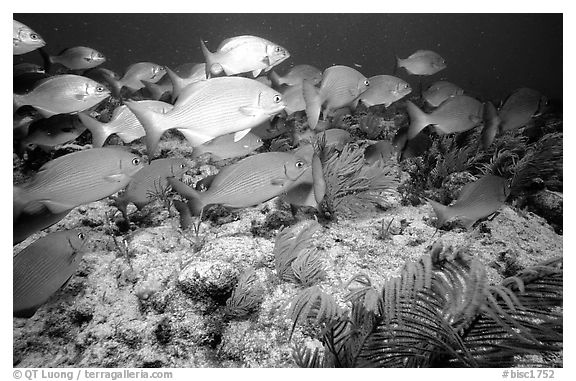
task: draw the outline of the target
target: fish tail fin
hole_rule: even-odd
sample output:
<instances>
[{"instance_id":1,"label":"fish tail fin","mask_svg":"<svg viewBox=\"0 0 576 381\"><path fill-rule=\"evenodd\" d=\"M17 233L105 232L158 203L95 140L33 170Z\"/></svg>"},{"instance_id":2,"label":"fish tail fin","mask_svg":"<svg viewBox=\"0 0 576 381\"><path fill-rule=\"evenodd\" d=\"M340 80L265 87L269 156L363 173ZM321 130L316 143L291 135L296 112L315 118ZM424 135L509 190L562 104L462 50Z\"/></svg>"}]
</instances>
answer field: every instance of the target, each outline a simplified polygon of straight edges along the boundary
<instances>
[{"instance_id":1,"label":"fish tail fin","mask_svg":"<svg viewBox=\"0 0 576 381\"><path fill-rule=\"evenodd\" d=\"M306 107L306 111L309 127L314 130L319 120L321 109L322 101L319 89L317 88L311 83L307 81L303 81L303 96L305 101Z\"/></svg>"},{"instance_id":2,"label":"fish tail fin","mask_svg":"<svg viewBox=\"0 0 576 381\"><path fill-rule=\"evenodd\" d=\"M111 91L115 97L120 97L122 88L124 86L121 80L117 80L117 79L104 72L103 71L102 75L111 87Z\"/></svg>"},{"instance_id":3,"label":"fish tail fin","mask_svg":"<svg viewBox=\"0 0 576 381\"><path fill-rule=\"evenodd\" d=\"M285 83L281 77L273 70L269 72L269 77L272 82L273 85L277 87L278 87Z\"/></svg>"},{"instance_id":4,"label":"fish tail fin","mask_svg":"<svg viewBox=\"0 0 576 381\"><path fill-rule=\"evenodd\" d=\"M425 199L429 202L433 209L435 213L438 220L438 222L437 226L440 227L448 220L449 216L448 210L447 206L435 201L428 198Z\"/></svg>"},{"instance_id":5,"label":"fish tail fin","mask_svg":"<svg viewBox=\"0 0 576 381\"><path fill-rule=\"evenodd\" d=\"M205 205L206 205L203 200L202 194L185 184L179 180L173 177L168 177L167 180L171 187L175 191L188 200L187 204L189 208L193 215L198 216L202 211Z\"/></svg>"},{"instance_id":6,"label":"fish tail fin","mask_svg":"<svg viewBox=\"0 0 576 381\"><path fill-rule=\"evenodd\" d=\"M200 41L203 54L205 58L205 64L206 78L211 78L211 71L213 64L214 64L213 59L214 54L208 50L203 40L201 39Z\"/></svg>"},{"instance_id":7,"label":"fish tail fin","mask_svg":"<svg viewBox=\"0 0 576 381\"><path fill-rule=\"evenodd\" d=\"M408 132L408 139L410 140L417 136L429 123L428 120L428 115L425 113L410 101L406 101L407 110L409 115L410 121Z\"/></svg>"},{"instance_id":8,"label":"fish tail fin","mask_svg":"<svg viewBox=\"0 0 576 381\"><path fill-rule=\"evenodd\" d=\"M92 117L84 113L78 113L78 117L84 126L91 132L92 136L92 145L94 148L98 148L102 147L107 139L111 134L107 128L107 124L103 123Z\"/></svg>"},{"instance_id":9,"label":"fish tail fin","mask_svg":"<svg viewBox=\"0 0 576 381\"><path fill-rule=\"evenodd\" d=\"M127 212L127 208L129 203L127 199L121 195L115 198L114 199L114 204L122 214L122 215L126 221L130 221L129 220Z\"/></svg>"},{"instance_id":10,"label":"fish tail fin","mask_svg":"<svg viewBox=\"0 0 576 381\"><path fill-rule=\"evenodd\" d=\"M391 75L396 75L400 67L401 63L401 59L395 54L394 56L395 56L394 64L392 72L393 74Z\"/></svg>"},{"instance_id":11,"label":"fish tail fin","mask_svg":"<svg viewBox=\"0 0 576 381\"><path fill-rule=\"evenodd\" d=\"M166 72L172 83L173 88L172 93L172 102L174 103L175 101L178 97L180 93L181 93L184 86L184 82L182 78L172 70L170 68L166 67Z\"/></svg>"},{"instance_id":12,"label":"fish tail fin","mask_svg":"<svg viewBox=\"0 0 576 381\"><path fill-rule=\"evenodd\" d=\"M13 113L17 113L15 112L21 107L25 105L26 105L25 99L24 95L13 93Z\"/></svg>"},{"instance_id":13,"label":"fish tail fin","mask_svg":"<svg viewBox=\"0 0 576 381\"><path fill-rule=\"evenodd\" d=\"M180 220L180 226L182 230L185 230L189 228L192 224L192 218L191 211L189 207L189 201L188 203L178 200L174 200L174 205L178 212L179 212Z\"/></svg>"},{"instance_id":14,"label":"fish tail fin","mask_svg":"<svg viewBox=\"0 0 576 381\"><path fill-rule=\"evenodd\" d=\"M164 93L163 89L158 85L155 83L150 82L145 80L141 80L141 81L144 85L146 89L149 93L151 99L155 100L159 100L162 96Z\"/></svg>"},{"instance_id":15,"label":"fish tail fin","mask_svg":"<svg viewBox=\"0 0 576 381\"><path fill-rule=\"evenodd\" d=\"M45 68L45 73L49 74L50 73L54 63L55 63L54 57L50 56L44 47L42 47L38 49L37 50L41 56L43 62L44 70Z\"/></svg>"},{"instance_id":16,"label":"fish tail fin","mask_svg":"<svg viewBox=\"0 0 576 381\"><path fill-rule=\"evenodd\" d=\"M168 119L163 114L157 113L134 101L128 101L124 103L132 112L140 122L146 133L145 139L148 157L149 162L153 158L161 138L164 132L173 127L168 123Z\"/></svg>"}]
</instances>

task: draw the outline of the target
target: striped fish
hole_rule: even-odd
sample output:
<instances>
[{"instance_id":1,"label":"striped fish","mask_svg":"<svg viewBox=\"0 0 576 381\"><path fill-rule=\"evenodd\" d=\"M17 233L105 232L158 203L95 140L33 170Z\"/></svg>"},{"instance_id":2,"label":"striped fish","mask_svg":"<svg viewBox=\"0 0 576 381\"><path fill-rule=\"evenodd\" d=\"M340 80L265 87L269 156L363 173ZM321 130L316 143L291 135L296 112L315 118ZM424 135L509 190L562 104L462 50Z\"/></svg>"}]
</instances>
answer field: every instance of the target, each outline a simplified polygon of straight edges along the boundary
<instances>
[{"instance_id":1,"label":"striped fish","mask_svg":"<svg viewBox=\"0 0 576 381\"><path fill-rule=\"evenodd\" d=\"M94 106L101 102L110 95L110 92L101 84L89 78L81 76L68 74L49 77L38 82L32 90L25 94L13 94L13 101L15 110L23 106L28 105L32 106L45 117L49 117L58 114L74 113L82 111Z\"/></svg>"},{"instance_id":2,"label":"striped fish","mask_svg":"<svg viewBox=\"0 0 576 381\"><path fill-rule=\"evenodd\" d=\"M14 186L14 220L22 213L33 214L44 206L53 214L58 214L78 206L105 198L117 192L126 186L134 175L144 166L139 156L121 149L109 148L94 148L68 154L57 158L43 165L31 181L18 186Z\"/></svg>"},{"instance_id":3,"label":"striped fish","mask_svg":"<svg viewBox=\"0 0 576 381\"><path fill-rule=\"evenodd\" d=\"M473 128L482 122L483 110L483 106L481 102L474 98L464 95L460 95L449 98L430 114L426 114L410 101L406 102L408 112L410 119L410 125L408 131L408 139L412 139L423 129L432 123L438 133L446 134L466 131Z\"/></svg>"},{"instance_id":4,"label":"striped fish","mask_svg":"<svg viewBox=\"0 0 576 381\"><path fill-rule=\"evenodd\" d=\"M234 141L238 141L247 134L250 130L284 109L285 105L279 93L255 80L241 77L221 77L193 83L185 88L176 102L173 109L165 114L156 113L133 101L125 103L141 122L146 132L146 144L149 157L153 157L162 134L167 130L175 128L182 133L192 146L196 147L219 136L234 133Z\"/></svg>"},{"instance_id":5,"label":"striped fish","mask_svg":"<svg viewBox=\"0 0 576 381\"><path fill-rule=\"evenodd\" d=\"M14 317L27 318L33 316L39 307L43 304L70 279L77 269L83 254L82 250L86 240L84 234L77 230L55 232L39 239L18 253L13 258L13 313Z\"/></svg>"},{"instance_id":6,"label":"striped fish","mask_svg":"<svg viewBox=\"0 0 576 381\"><path fill-rule=\"evenodd\" d=\"M181 182L172 178L168 179L174 190L192 202L192 211L197 216L206 205L219 204L234 208L240 208L252 206L265 202L289 190L292 185L299 180L300 176L310 167L311 163L301 156L286 152L267 152L247 157L232 165L225 167L216 175L206 192L198 192Z\"/></svg>"},{"instance_id":7,"label":"striped fish","mask_svg":"<svg viewBox=\"0 0 576 381\"><path fill-rule=\"evenodd\" d=\"M92 143L94 148L102 147L110 135L115 134L125 143L129 143L146 135L145 131L140 122L127 106L121 105L115 109L109 122L105 123L101 122L85 113L79 113L78 115L84 126L89 129L92 134ZM173 105L164 102L152 100L137 101L137 103L148 109L158 113L166 113L172 109Z\"/></svg>"},{"instance_id":8,"label":"striped fish","mask_svg":"<svg viewBox=\"0 0 576 381\"><path fill-rule=\"evenodd\" d=\"M182 178L182 175L190 169L185 159L166 158L153 160L150 164L145 165L142 169L135 174L126 188L125 192L116 199L116 204L125 217L127 216L126 211L127 205L131 203L135 204L138 209L140 209L152 201L155 193L162 192L168 185L166 179L168 177Z\"/></svg>"},{"instance_id":9,"label":"striped fish","mask_svg":"<svg viewBox=\"0 0 576 381\"><path fill-rule=\"evenodd\" d=\"M314 129L318 123L320 112L324 109L323 113L324 119L334 110L351 104L361 94L368 89L369 81L366 77L356 70L347 66L335 65L327 69L323 72L322 81L319 89L310 83L304 80L303 87L303 94L306 104L306 112L310 128Z\"/></svg>"},{"instance_id":10,"label":"striped fish","mask_svg":"<svg viewBox=\"0 0 576 381\"><path fill-rule=\"evenodd\" d=\"M449 220L456 217L462 222L467 230L479 219L487 217L498 210L504 203L509 193L509 187L506 179L498 176L491 175L487 175L474 182L467 184L463 187L457 200L453 205L445 206L428 198L427 200L433 208L438 219L438 227L440 227Z\"/></svg>"}]
</instances>

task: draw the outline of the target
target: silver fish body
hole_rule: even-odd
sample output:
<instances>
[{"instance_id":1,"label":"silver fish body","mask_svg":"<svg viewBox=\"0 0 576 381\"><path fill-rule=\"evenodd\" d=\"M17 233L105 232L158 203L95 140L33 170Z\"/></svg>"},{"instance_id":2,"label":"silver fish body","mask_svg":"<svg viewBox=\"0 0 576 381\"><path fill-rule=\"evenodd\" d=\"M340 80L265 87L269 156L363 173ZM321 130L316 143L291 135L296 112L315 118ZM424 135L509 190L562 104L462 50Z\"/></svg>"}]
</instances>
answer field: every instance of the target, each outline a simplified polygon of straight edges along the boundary
<instances>
[{"instance_id":1,"label":"silver fish body","mask_svg":"<svg viewBox=\"0 0 576 381\"><path fill-rule=\"evenodd\" d=\"M72 70L85 70L93 68L102 64L106 61L106 57L103 54L92 48L81 46L64 49L58 56L50 56L50 61L53 63L58 63Z\"/></svg>"},{"instance_id":2,"label":"silver fish body","mask_svg":"<svg viewBox=\"0 0 576 381\"><path fill-rule=\"evenodd\" d=\"M446 68L447 67L445 61L438 53L428 50L418 50L407 58L403 59L397 58L397 67L404 67L409 74L418 75L432 75Z\"/></svg>"},{"instance_id":3,"label":"silver fish body","mask_svg":"<svg viewBox=\"0 0 576 381\"><path fill-rule=\"evenodd\" d=\"M206 77L223 73L228 76L238 74L250 72L255 78L263 71L267 72L273 67L290 57L289 52L281 46L265 39L256 36L246 35L229 38L221 42L221 43L215 52L210 52L202 40L201 45L206 62Z\"/></svg>"},{"instance_id":4,"label":"silver fish body","mask_svg":"<svg viewBox=\"0 0 576 381\"><path fill-rule=\"evenodd\" d=\"M250 132L237 141L234 141L234 134L229 134L221 136L194 148L192 155L193 158L206 154L210 155L213 160L221 160L238 157L245 156L249 154L263 145L262 139L258 136L251 132Z\"/></svg>"},{"instance_id":5,"label":"silver fish body","mask_svg":"<svg viewBox=\"0 0 576 381\"><path fill-rule=\"evenodd\" d=\"M78 116L83 124L91 131L93 139L92 142L94 148L102 147L110 135L115 134L125 143L129 143L146 135L146 133L140 122L132 112L126 105L121 105L115 109L109 122L105 123L101 122L85 113L79 113ZM165 102L150 100L144 100L135 102L154 112L161 113L166 113L172 109L173 105Z\"/></svg>"},{"instance_id":6,"label":"silver fish body","mask_svg":"<svg viewBox=\"0 0 576 381\"><path fill-rule=\"evenodd\" d=\"M396 77L388 75L379 75L368 78L370 84L369 88L360 95L354 102L354 106L355 108L358 102L364 103L367 107L378 105L384 105L388 107L393 103L410 94L412 90L409 84L405 81Z\"/></svg>"},{"instance_id":7,"label":"silver fish body","mask_svg":"<svg viewBox=\"0 0 576 381\"><path fill-rule=\"evenodd\" d=\"M428 199L434 210L438 219L438 226L442 226L446 222L451 219L457 217L464 225L468 229L479 219L487 217L498 210L504 203L509 194L509 187L506 179L498 176L491 175L487 175L474 182L467 184L463 187L457 200L453 205L445 206L435 201Z\"/></svg>"},{"instance_id":8,"label":"silver fish body","mask_svg":"<svg viewBox=\"0 0 576 381\"><path fill-rule=\"evenodd\" d=\"M13 313L14 317L28 318L34 315L37 309L49 299L57 290L61 288L76 271L83 256L83 249L86 239L83 233L78 230L70 230L52 233L32 243L13 257Z\"/></svg>"},{"instance_id":9,"label":"silver fish body","mask_svg":"<svg viewBox=\"0 0 576 381\"><path fill-rule=\"evenodd\" d=\"M119 95L123 87L129 88L129 91L134 92L146 86L142 81L143 80L152 83L156 83L166 74L166 70L163 66L150 62L139 62L129 66L121 79L117 80L113 78L109 78L109 83L111 83L115 94Z\"/></svg>"},{"instance_id":10,"label":"silver fish body","mask_svg":"<svg viewBox=\"0 0 576 381\"><path fill-rule=\"evenodd\" d=\"M87 109L96 105L101 102L110 95L110 92L101 84L89 78L81 76L68 74L49 77L42 80L37 83L33 90L25 94L13 94L14 105L16 109L25 105L29 105L33 107L45 117L49 117L57 114L76 113Z\"/></svg>"},{"instance_id":11,"label":"silver fish body","mask_svg":"<svg viewBox=\"0 0 576 381\"><path fill-rule=\"evenodd\" d=\"M153 156L162 134L169 129L178 129L194 148L219 136L234 133L234 140L238 141L252 129L284 109L285 105L279 93L255 80L241 77L220 77L194 83L186 87L174 105L173 109L165 114L156 113L146 109L134 102L125 102L140 121L146 132L146 143L149 157Z\"/></svg>"},{"instance_id":12,"label":"silver fish body","mask_svg":"<svg viewBox=\"0 0 576 381\"><path fill-rule=\"evenodd\" d=\"M46 43L40 35L27 26L13 19L13 55L19 55L27 53L42 47L46 45Z\"/></svg>"},{"instance_id":13,"label":"silver fish body","mask_svg":"<svg viewBox=\"0 0 576 381\"><path fill-rule=\"evenodd\" d=\"M207 191L199 192L174 179L169 179L169 182L176 191L194 203L193 211L197 215L206 205L215 204L220 204L228 207L239 208L254 206L267 201L289 190L299 179L311 163L301 156L286 152L267 152L247 157L232 165L225 167L216 175Z\"/></svg>"},{"instance_id":14,"label":"silver fish body","mask_svg":"<svg viewBox=\"0 0 576 381\"><path fill-rule=\"evenodd\" d=\"M62 156L50 161L41 167L37 174L28 182L14 187L14 220L23 212L32 214L44 206L52 213L57 214L81 205L100 200L113 194L124 188L132 178L144 166L139 156L121 149L109 148L94 148L83 151L79 151Z\"/></svg>"},{"instance_id":15,"label":"silver fish body","mask_svg":"<svg viewBox=\"0 0 576 381\"><path fill-rule=\"evenodd\" d=\"M474 98L464 95L459 95L450 98L444 102L430 114L426 114L411 102L407 101L407 108L410 119L410 124L408 132L408 139L412 139L423 129L427 126L432 124L438 133L446 134L466 131L473 128L482 122L482 117L483 107L481 102Z\"/></svg>"},{"instance_id":16,"label":"silver fish body","mask_svg":"<svg viewBox=\"0 0 576 381\"><path fill-rule=\"evenodd\" d=\"M458 95L462 95L464 92L464 90L458 86L452 83L445 81L438 81L429 86L428 89L423 92L423 97L428 104L434 107L438 107L445 101L449 98Z\"/></svg>"}]
</instances>

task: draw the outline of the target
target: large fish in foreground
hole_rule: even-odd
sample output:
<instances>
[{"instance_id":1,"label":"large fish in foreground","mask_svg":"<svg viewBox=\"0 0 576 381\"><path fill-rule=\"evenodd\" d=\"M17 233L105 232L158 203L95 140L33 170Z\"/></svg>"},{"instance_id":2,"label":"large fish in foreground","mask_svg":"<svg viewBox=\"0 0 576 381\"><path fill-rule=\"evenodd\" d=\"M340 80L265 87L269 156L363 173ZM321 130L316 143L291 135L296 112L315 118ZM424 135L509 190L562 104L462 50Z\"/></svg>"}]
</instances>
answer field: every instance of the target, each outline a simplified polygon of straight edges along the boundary
<instances>
[{"instance_id":1,"label":"large fish in foreground","mask_svg":"<svg viewBox=\"0 0 576 381\"><path fill-rule=\"evenodd\" d=\"M178 129L194 148L219 136L234 133L234 142L242 139L252 128L257 126L284 109L285 105L280 94L271 88L251 79L239 77L220 77L194 83L185 88L178 98L172 110L164 114L153 112L133 101L125 103L140 121L146 132L146 144L149 158L153 157L162 134L169 129Z\"/></svg>"},{"instance_id":2,"label":"large fish in foreground","mask_svg":"<svg viewBox=\"0 0 576 381\"><path fill-rule=\"evenodd\" d=\"M541 103L544 99L541 93L536 90L528 88L520 88L513 92L506 100L499 110L499 116L501 120L500 128L502 132L516 129L523 126L528 123L531 119L538 111L540 109Z\"/></svg>"},{"instance_id":3,"label":"large fish in foreground","mask_svg":"<svg viewBox=\"0 0 576 381\"><path fill-rule=\"evenodd\" d=\"M481 102L474 98L464 95L460 95L449 98L430 114L426 114L410 101L406 102L408 112L410 120L410 125L408 131L408 139L412 139L423 129L429 125L433 125L438 133L447 134L466 131L473 128L482 122L483 110L483 106Z\"/></svg>"},{"instance_id":4,"label":"large fish in foreground","mask_svg":"<svg viewBox=\"0 0 576 381\"><path fill-rule=\"evenodd\" d=\"M110 96L110 92L101 84L89 78L81 76L69 74L53 76L42 80L37 83L33 90L25 94L13 94L13 101L15 110L25 105L29 105L33 107L45 117L49 117L57 114L76 113L87 109L96 105L101 102L106 98Z\"/></svg>"},{"instance_id":5,"label":"large fish in foreground","mask_svg":"<svg viewBox=\"0 0 576 381\"><path fill-rule=\"evenodd\" d=\"M110 135L115 134L125 143L129 143L146 135L146 133L140 122L125 104L115 109L109 122L107 123L102 122L84 113L79 113L78 116L85 127L89 129L92 134L92 143L94 148L102 147ZM164 102L152 100L135 101L149 110L160 113L166 113L172 109L173 105Z\"/></svg>"},{"instance_id":6,"label":"large fish in foreground","mask_svg":"<svg viewBox=\"0 0 576 381\"><path fill-rule=\"evenodd\" d=\"M467 184L463 187L457 200L453 205L445 206L428 198L427 200L433 208L438 219L438 227L441 227L444 223L453 218L457 217L468 230L478 219L487 217L498 210L504 203L509 193L509 187L506 179L498 176L491 175L487 175L474 182Z\"/></svg>"},{"instance_id":7,"label":"large fish in foreground","mask_svg":"<svg viewBox=\"0 0 576 381\"><path fill-rule=\"evenodd\" d=\"M439 54L429 50L418 50L407 58L403 59L397 57L397 67L404 67L409 74L418 75L432 75L446 68L447 67L444 59Z\"/></svg>"},{"instance_id":8,"label":"large fish in foreground","mask_svg":"<svg viewBox=\"0 0 576 381\"><path fill-rule=\"evenodd\" d=\"M219 75L223 74L227 76L250 72L255 78L263 71L267 72L273 67L287 59L290 55L288 51L283 47L265 39L259 37L248 35L242 35L223 40L215 52L211 53L201 39L201 46L206 62L206 77L209 78L214 75Z\"/></svg>"},{"instance_id":9,"label":"large fish in foreground","mask_svg":"<svg viewBox=\"0 0 576 381\"><path fill-rule=\"evenodd\" d=\"M61 288L76 271L83 256L83 249L86 239L83 233L78 230L71 230L52 233L35 241L13 257L13 317L28 318L34 315L38 308L48 300L57 290Z\"/></svg>"},{"instance_id":10,"label":"large fish in foreground","mask_svg":"<svg viewBox=\"0 0 576 381\"><path fill-rule=\"evenodd\" d=\"M301 156L286 152L267 152L247 157L232 165L223 168L213 179L208 190L204 192L200 192L173 178L167 179L174 190L191 201L193 214L198 215L205 206L212 204L220 204L228 207L239 208L254 206L267 201L289 190L299 179L311 163Z\"/></svg>"},{"instance_id":11,"label":"large fish in foreground","mask_svg":"<svg viewBox=\"0 0 576 381\"><path fill-rule=\"evenodd\" d=\"M319 117L322 110L324 119L335 110L351 104L361 94L368 89L369 81L363 74L352 68L340 65L336 65L326 69L323 73L320 89L316 87L311 83L304 80L303 87L303 95L305 100L307 117L310 128L314 129L318 123Z\"/></svg>"},{"instance_id":12,"label":"large fish in foreground","mask_svg":"<svg viewBox=\"0 0 576 381\"><path fill-rule=\"evenodd\" d=\"M59 214L78 206L103 199L117 192L126 186L132 178L143 166L142 159L138 156L122 149L110 148L94 148L68 154L47 162L29 182L13 187L13 212L15 221L23 213L33 214L45 207L53 214Z\"/></svg>"},{"instance_id":13,"label":"large fish in foreground","mask_svg":"<svg viewBox=\"0 0 576 381\"><path fill-rule=\"evenodd\" d=\"M27 26L13 19L13 55L19 55L27 53L42 47L46 45L46 43L40 35Z\"/></svg>"},{"instance_id":14,"label":"large fish in foreground","mask_svg":"<svg viewBox=\"0 0 576 381\"><path fill-rule=\"evenodd\" d=\"M409 84L405 81L396 77L388 75L379 75L368 78L370 84L369 88L353 101L353 108L355 108L360 101L368 107L379 105L383 105L388 108L393 103L410 94L412 90Z\"/></svg>"}]
</instances>

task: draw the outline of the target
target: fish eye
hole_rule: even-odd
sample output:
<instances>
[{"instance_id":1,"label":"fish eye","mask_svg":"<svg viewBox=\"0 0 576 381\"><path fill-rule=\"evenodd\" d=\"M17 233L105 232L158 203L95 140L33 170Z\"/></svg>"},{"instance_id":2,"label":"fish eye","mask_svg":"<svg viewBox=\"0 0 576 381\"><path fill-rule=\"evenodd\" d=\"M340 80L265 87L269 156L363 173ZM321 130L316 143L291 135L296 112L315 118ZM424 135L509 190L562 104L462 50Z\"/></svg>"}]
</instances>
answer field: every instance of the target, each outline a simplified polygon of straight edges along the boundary
<instances>
[{"instance_id":1,"label":"fish eye","mask_svg":"<svg viewBox=\"0 0 576 381\"><path fill-rule=\"evenodd\" d=\"M40 38L39 37L37 34L33 33L32 34L31 32L30 37L32 40L36 40Z\"/></svg>"},{"instance_id":2,"label":"fish eye","mask_svg":"<svg viewBox=\"0 0 576 381\"><path fill-rule=\"evenodd\" d=\"M184 169L185 168L185 164L181 163L180 166L180 168Z\"/></svg>"},{"instance_id":3,"label":"fish eye","mask_svg":"<svg viewBox=\"0 0 576 381\"><path fill-rule=\"evenodd\" d=\"M367 78L364 82L365 87L366 86L370 86L370 83L368 79Z\"/></svg>"},{"instance_id":4,"label":"fish eye","mask_svg":"<svg viewBox=\"0 0 576 381\"><path fill-rule=\"evenodd\" d=\"M81 240L84 240L85 239L85 235L82 233L78 233L77 237Z\"/></svg>"},{"instance_id":5,"label":"fish eye","mask_svg":"<svg viewBox=\"0 0 576 381\"><path fill-rule=\"evenodd\" d=\"M275 52L281 52L281 50L282 50L280 46L276 46L275 48Z\"/></svg>"},{"instance_id":6,"label":"fish eye","mask_svg":"<svg viewBox=\"0 0 576 381\"><path fill-rule=\"evenodd\" d=\"M276 94L273 99L274 103L279 103L282 99L282 97L280 95Z\"/></svg>"},{"instance_id":7,"label":"fish eye","mask_svg":"<svg viewBox=\"0 0 576 381\"><path fill-rule=\"evenodd\" d=\"M97 86L96 89L97 92L104 92L105 90L106 89L102 86Z\"/></svg>"},{"instance_id":8,"label":"fish eye","mask_svg":"<svg viewBox=\"0 0 576 381\"><path fill-rule=\"evenodd\" d=\"M136 166L138 166L139 165L141 161L140 158L136 158L138 157L132 159L132 164Z\"/></svg>"},{"instance_id":9,"label":"fish eye","mask_svg":"<svg viewBox=\"0 0 576 381\"><path fill-rule=\"evenodd\" d=\"M295 164L296 167L299 168L303 168L305 164L303 161L297 161Z\"/></svg>"}]
</instances>

